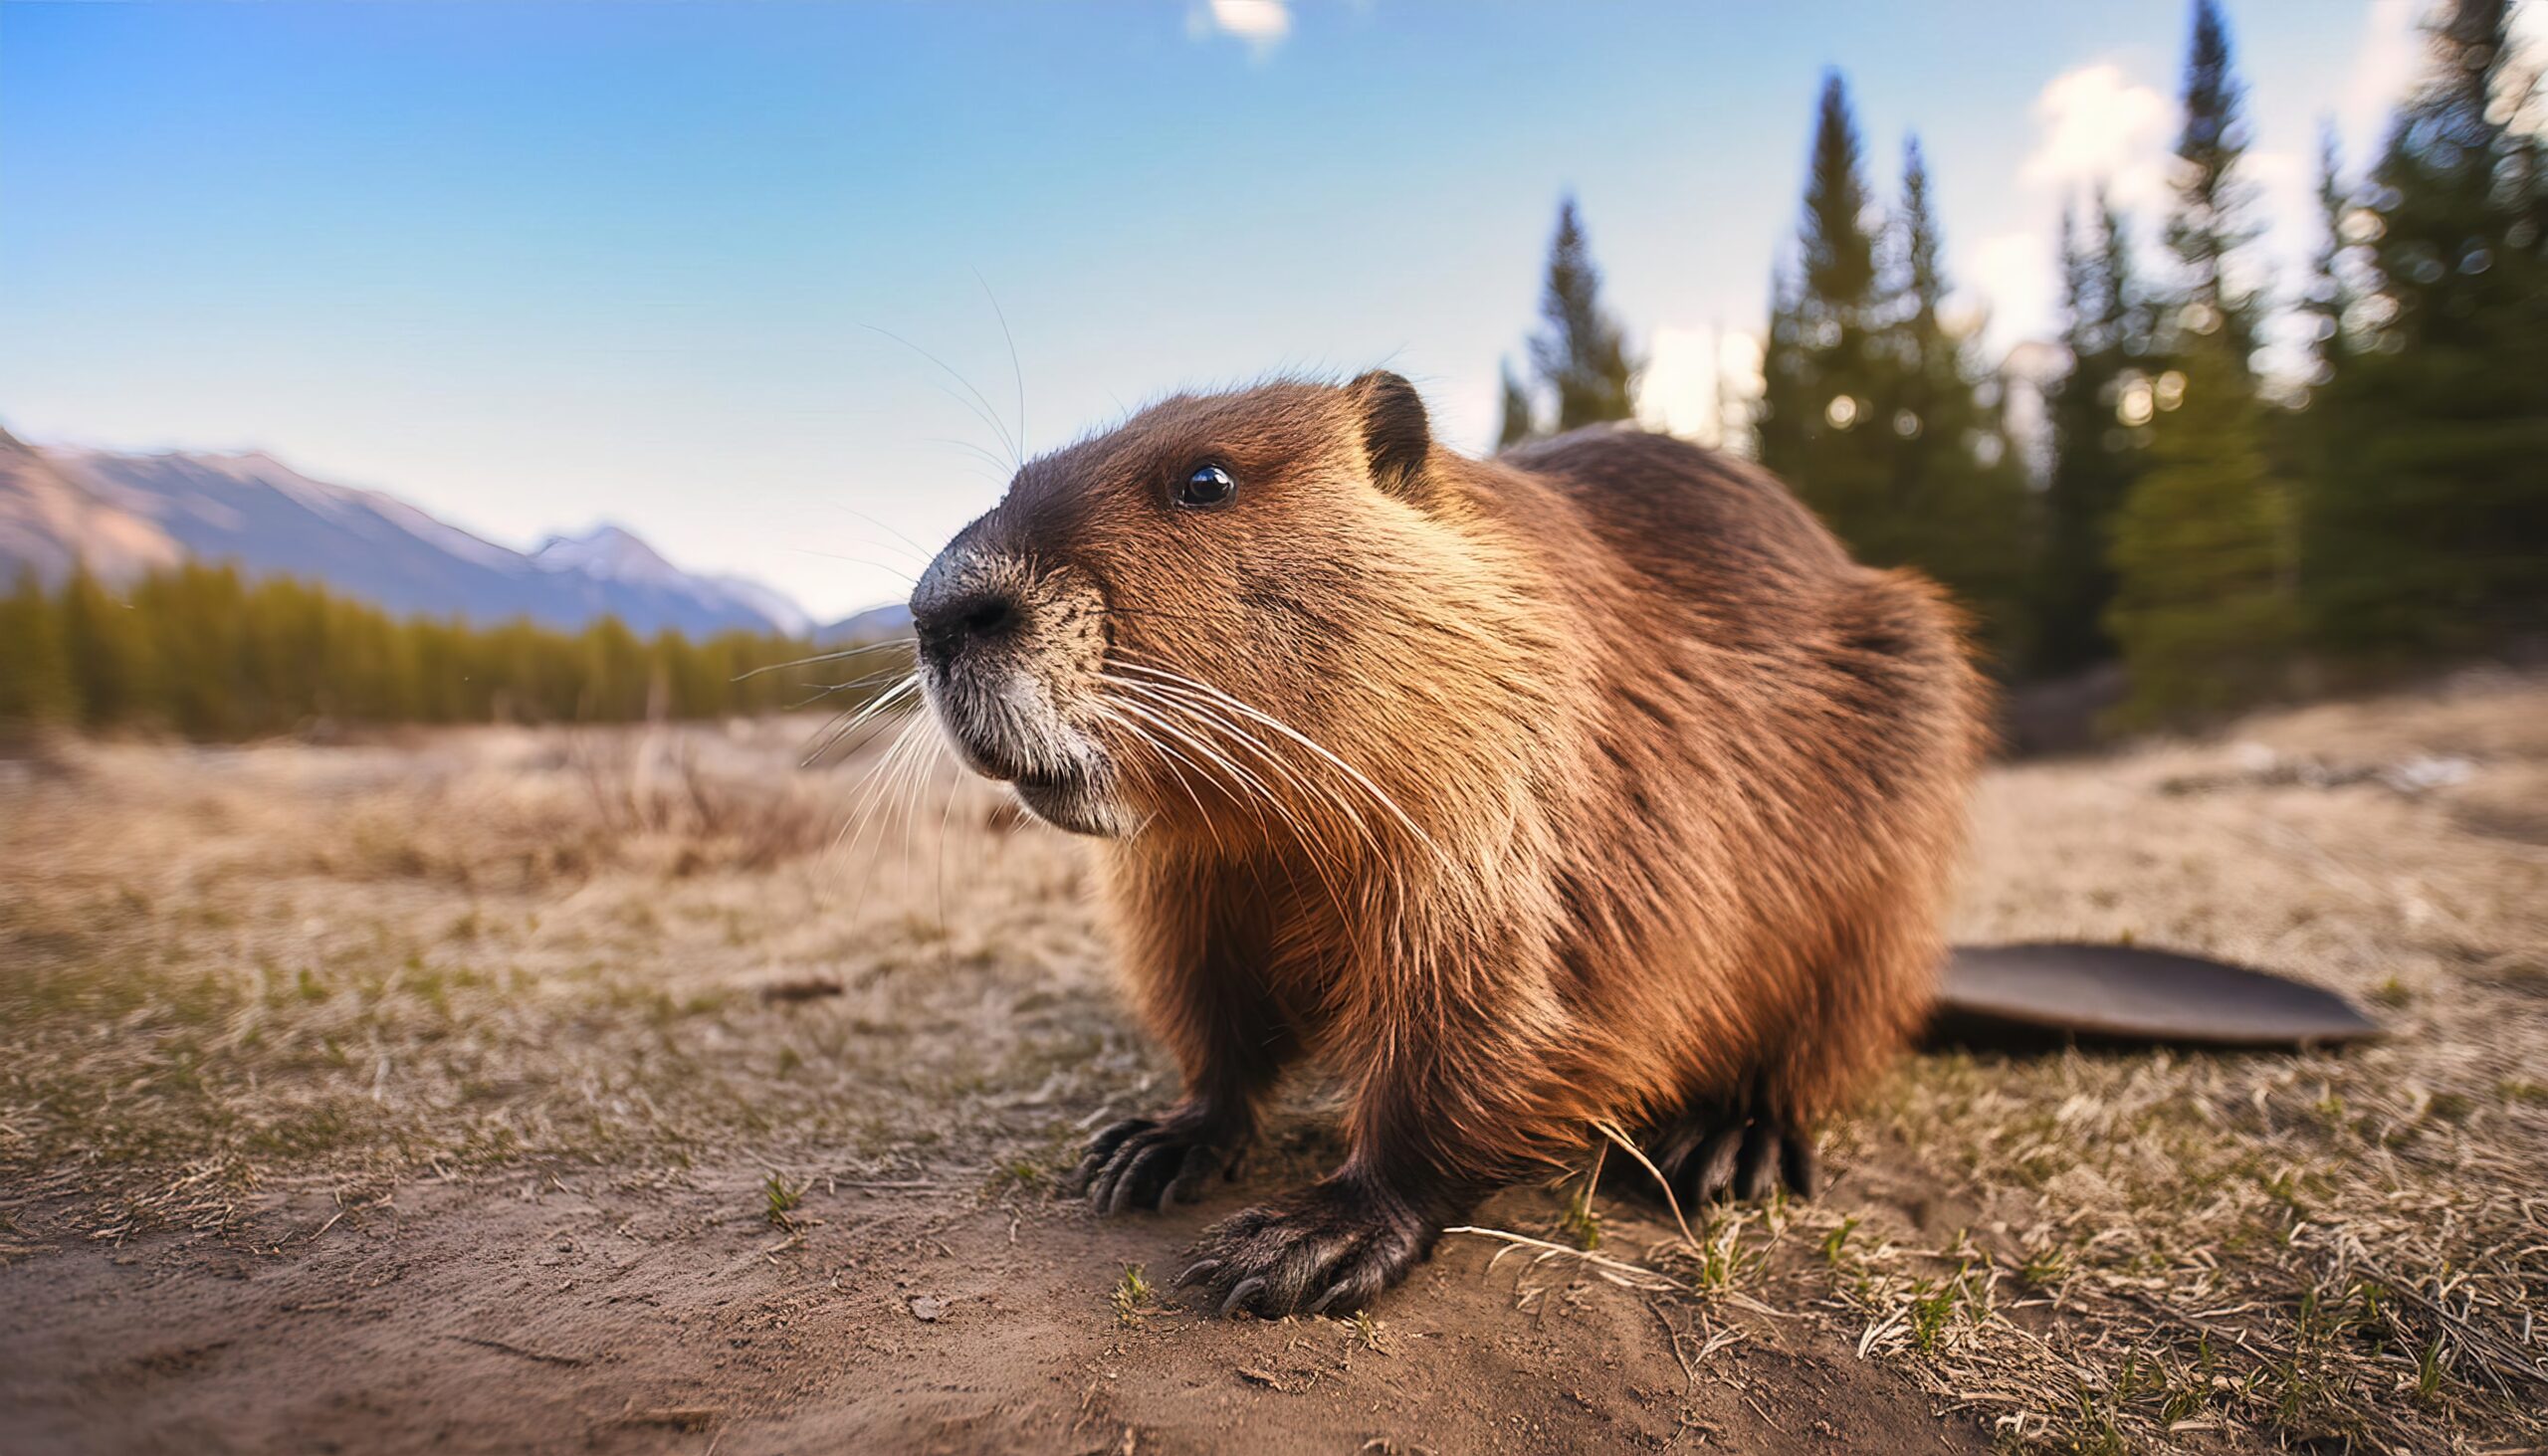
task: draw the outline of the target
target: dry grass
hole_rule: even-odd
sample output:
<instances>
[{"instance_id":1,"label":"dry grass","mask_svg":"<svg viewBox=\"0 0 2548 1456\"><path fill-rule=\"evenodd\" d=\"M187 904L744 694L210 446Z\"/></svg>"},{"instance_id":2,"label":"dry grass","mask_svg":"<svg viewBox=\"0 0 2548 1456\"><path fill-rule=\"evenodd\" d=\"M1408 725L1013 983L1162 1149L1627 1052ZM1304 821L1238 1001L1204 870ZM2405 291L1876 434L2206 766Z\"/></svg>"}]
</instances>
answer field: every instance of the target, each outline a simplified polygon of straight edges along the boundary
<instances>
[{"instance_id":1,"label":"dry grass","mask_svg":"<svg viewBox=\"0 0 2548 1456\"><path fill-rule=\"evenodd\" d=\"M638 1183L707 1162L753 1167L735 1214L786 1224L795 1194L827 1178L1038 1198L1085 1121L1156 1098L1161 1069L1113 1008L1077 850L939 765L879 776L881 745L799 769L809 722L674 731L467 731L343 749L88 746L0 770L1 1260L17 1257L12 1208L106 1237L153 1223L224 1224L274 1187L318 1183L353 1201L408 1178L531 1160L595 1163ZM2250 722L2224 738L2003 770L1985 786L1958 938L2132 937L2279 967L2383 1008L2396 1037L2339 1055L1917 1057L1831 1138L1838 1184L1818 1203L1691 1211L1688 1235L1610 1202L1549 1200L1547 1234L1510 1262L1624 1283L1651 1301L1694 1381L1726 1345L1815 1321L2030 1449L2500 1449L2539 1439L2548 1370L2548 682L2498 678L2419 699L2326 708ZM1149 1307L1128 1273L1118 1315Z\"/></svg>"},{"instance_id":2,"label":"dry grass","mask_svg":"<svg viewBox=\"0 0 2548 1456\"><path fill-rule=\"evenodd\" d=\"M1951 1406L1989 1418L2010 1448L2055 1451L2337 1447L2403 1452L2531 1449L2548 1429L2548 850L2539 795L2548 761L2548 690L2535 680L2472 678L2429 700L2330 707L2250 722L2222 741L2150 744L2116 757L2005 769L1985 787L1957 939L2117 938L2189 948L2293 972L2384 1008L2391 1039L2337 1054L2071 1053L2029 1060L1945 1052L1911 1059L1836 1137L1841 1184L1817 1204L1718 1211L1691 1235L1649 1246L1638 1265L1717 1302L1743 1294L1834 1324L1865 1356L1899 1362Z\"/></svg>"},{"instance_id":3,"label":"dry grass","mask_svg":"<svg viewBox=\"0 0 2548 1456\"><path fill-rule=\"evenodd\" d=\"M744 1140L767 1161L840 1171L916 1165L956 1146L965 1169L1049 1162L1052 1132L1018 1133L1067 1068L1073 1089L1103 1091L1149 1072L1107 1001L1075 850L1053 835L1017 832L990 790L936 764L880 794L874 745L837 766L795 767L810 724L715 730L446 733L394 748L211 750L125 745L80 747L0 781L0 1015L16 1045L0 1069L0 1175L16 1198L72 1189L97 1196L104 1229L150 1217L219 1222L277 1179L356 1184L531 1157L570 1158L659 1173ZM907 1055L911 1032L961 1025L966 1033L924 1058Z\"/></svg>"}]
</instances>

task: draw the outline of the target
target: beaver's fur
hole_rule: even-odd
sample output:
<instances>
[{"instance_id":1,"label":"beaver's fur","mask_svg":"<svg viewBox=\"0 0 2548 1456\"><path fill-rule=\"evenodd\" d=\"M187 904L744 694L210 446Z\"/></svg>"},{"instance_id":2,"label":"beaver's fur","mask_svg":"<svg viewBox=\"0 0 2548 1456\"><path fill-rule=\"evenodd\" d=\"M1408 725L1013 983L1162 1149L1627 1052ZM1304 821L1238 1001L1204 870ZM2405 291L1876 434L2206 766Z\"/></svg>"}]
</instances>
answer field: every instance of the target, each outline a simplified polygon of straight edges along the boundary
<instances>
[{"instance_id":1,"label":"beaver's fur","mask_svg":"<svg viewBox=\"0 0 2548 1456\"><path fill-rule=\"evenodd\" d=\"M1683 1199L1811 1183L1811 1130L1906 1042L1927 1011L1967 791L1987 747L1988 698L1948 604L1915 574L1862 568L1782 486L1746 463L1633 428L1585 430L1479 462L1436 445L1415 390L1384 372L1340 387L1292 382L1169 400L1020 470L1004 502L951 543L914 595L928 692L966 756L1064 827L1099 833L1105 893L1141 1017L1184 1071L1183 1101L1097 1138L1080 1175L1102 1212L1192 1196L1246 1144L1278 1076L1304 1057L1325 1065L1347 1090L1346 1163L1327 1179L1215 1227L1192 1274L1225 1310L1353 1309L1401 1277L1444 1227L1495 1187L1584 1160L1604 1124L1639 1136ZM1226 469L1237 493L1208 510L1178 504L1179 484L1203 464Z\"/></svg>"}]
</instances>

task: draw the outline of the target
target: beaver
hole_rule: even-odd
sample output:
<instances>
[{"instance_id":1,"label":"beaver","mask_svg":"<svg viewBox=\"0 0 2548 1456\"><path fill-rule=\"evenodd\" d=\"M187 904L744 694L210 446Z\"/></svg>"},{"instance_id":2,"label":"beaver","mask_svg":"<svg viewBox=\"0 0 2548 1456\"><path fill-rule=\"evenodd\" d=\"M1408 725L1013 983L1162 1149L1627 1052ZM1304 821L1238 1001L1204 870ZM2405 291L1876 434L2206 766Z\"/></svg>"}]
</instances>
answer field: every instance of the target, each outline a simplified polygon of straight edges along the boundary
<instances>
[{"instance_id":1,"label":"beaver","mask_svg":"<svg viewBox=\"0 0 2548 1456\"><path fill-rule=\"evenodd\" d=\"M1781 484L1746 462L1636 428L1596 427L1475 460L1438 444L1417 389L1377 371L1343 384L1292 380L1156 402L1118 427L1034 460L926 569L911 600L923 693L960 756L1054 826L1095 838L1102 894L1141 1019L1181 1068L1181 1101L1098 1134L1072 1181L1102 1213L1166 1207L1234 1169L1279 1079L1298 1062L1323 1064L1344 1090L1344 1163L1325 1178L1213 1226L1184 1278L1223 1313L1350 1312L1395 1283L1489 1191L1581 1161L1605 1129L1637 1140L1681 1204L1814 1185L1814 1129L1906 1043L1928 1014L1967 794L1990 744L1990 695L1953 607L1919 575L1862 567Z\"/></svg>"}]
</instances>

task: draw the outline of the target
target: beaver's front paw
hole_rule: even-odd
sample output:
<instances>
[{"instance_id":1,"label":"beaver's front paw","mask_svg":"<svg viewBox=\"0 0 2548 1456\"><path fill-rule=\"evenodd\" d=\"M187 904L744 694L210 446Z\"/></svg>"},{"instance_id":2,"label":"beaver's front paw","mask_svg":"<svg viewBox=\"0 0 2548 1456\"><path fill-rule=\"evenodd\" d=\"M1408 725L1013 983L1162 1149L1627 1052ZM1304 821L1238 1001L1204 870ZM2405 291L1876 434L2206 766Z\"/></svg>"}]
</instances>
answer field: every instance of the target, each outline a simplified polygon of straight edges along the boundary
<instances>
[{"instance_id":1,"label":"beaver's front paw","mask_svg":"<svg viewBox=\"0 0 2548 1456\"><path fill-rule=\"evenodd\" d=\"M1197 1108L1185 1105L1158 1119L1134 1119L1106 1128L1091 1141L1083 1160L1064 1187L1070 1193L1086 1192L1091 1208L1102 1215L1137 1207L1160 1212L1171 1201L1193 1201L1214 1173L1233 1174L1247 1134Z\"/></svg>"},{"instance_id":2,"label":"beaver's front paw","mask_svg":"<svg viewBox=\"0 0 2548 1456\"><path fill-rule=\"evenodd\" d=\"M1212 1308L1225 1317L1246 1309L1270 1319L1305 1310L1310 1314L1349 1313L1400 1281L1429 1250L1441 1229L1402 1200L1356 1179L1332 1178L1276 1202L1242 1212L1208 1231L1200 1247L1201 1259L1180 1277L1178 1286L1201 1285Z\"/></svg>"}]
</instances>

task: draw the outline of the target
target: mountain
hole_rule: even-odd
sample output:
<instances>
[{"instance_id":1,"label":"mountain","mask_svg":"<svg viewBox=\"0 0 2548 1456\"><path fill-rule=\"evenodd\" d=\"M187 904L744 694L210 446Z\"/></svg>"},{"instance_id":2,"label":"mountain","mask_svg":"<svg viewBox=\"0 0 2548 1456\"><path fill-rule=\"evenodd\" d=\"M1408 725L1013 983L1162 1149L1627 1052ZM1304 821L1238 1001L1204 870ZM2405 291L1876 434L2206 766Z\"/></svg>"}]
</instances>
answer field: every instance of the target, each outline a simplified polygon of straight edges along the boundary
<instances>
[{"instance_id":1,"label":"mountain","mask_svg":"<svg viewBox=\"0 0 2548 1456\"><path fill-rule=\"evenodd\" d=\"M605 521L579 536L551 535L529 558L534 565L555 574L581 577L610 589L648 593L660 599L687 603L705 613L747 612L789 636L804 636L814 629L813 619L792 601L774 589L739 577L694 575L674 566L637 535L623 527Z\"/></svg>"},{"instance_id":2,"label":"mountain","mask_svg":"<svg viewBox=\"0 0 2548 1456\"><path fill-rule=\"evenodd\" d=\"M603 524L577 536L553 536L531 555L480 538L392 496L313 480L263 452L127 454L76 449L38 450L0 433L0 578L22 563L53 579L83 558L104 576L122 578L187 557L236 563L252 575L287 574L313 579L395 612L459 616L484 624L519 617L569 629L612 615L642 635L669 628L696 636L731 630L806 635L815 626L801 609L775 590L745 580L685 572L621 526Z\"/></svg>"},{"instance_id":3,"label":"mountain","mask_svg":"<svg viewBox=\"0 0 2548 1456\"><path fill-rule=\"evenodd\" d=\"M889 603L864 610L819 629L815 634L816 644L828 647L876 642L910 636L912 628L911 611L906 603Z\"/></svg>"},{"instance_id":4,"label":"mountain","mask_svg":"<svg viewBox=\"0 0 2548 1456\"><path fill-rule=\"evenodd\" d=\"M174 563L183 554L175 542L149 522L106 503L69 480L41 453L0 429L0 566L11 576L20 565L30 565L46 579L57 579L83 558L102 572L119 577Z\"/></svg>"}]
</instances>

